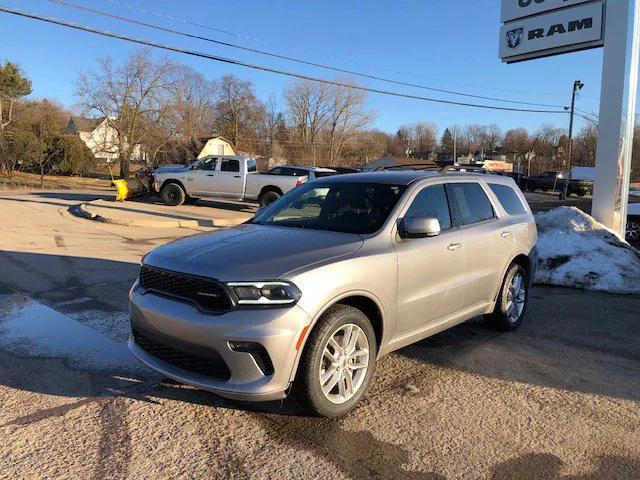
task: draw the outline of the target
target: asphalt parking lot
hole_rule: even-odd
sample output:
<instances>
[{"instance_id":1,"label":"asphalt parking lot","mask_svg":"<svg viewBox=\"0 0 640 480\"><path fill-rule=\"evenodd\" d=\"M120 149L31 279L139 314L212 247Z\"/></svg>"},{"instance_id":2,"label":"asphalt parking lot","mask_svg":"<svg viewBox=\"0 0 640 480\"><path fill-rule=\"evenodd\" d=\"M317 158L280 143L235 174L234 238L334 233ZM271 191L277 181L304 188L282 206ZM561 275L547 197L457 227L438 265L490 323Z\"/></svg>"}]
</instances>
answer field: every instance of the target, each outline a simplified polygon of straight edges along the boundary
<instances>
[{"instance_id":1,"label":"asphalt parking lot","mask_svg":"<svg viewBox=\"0 0 640 480\"><path fill-rule=\"evenodd\" d=\"M371 393L350 416L335 420L308 418L293 401L254 405L234 402L162 379L121 354L127 331L127 292L136 277L140 258L150 249L178 237L199 232L183 228L140 228L94 222L69 215L68 206L93 198L91 194L45 192L32 194L0 193L0 356L0 478L401 478L422 479L459 478L529 478L566 479L638 478L640 463L640 298L547 287L534 289L526 323L515 333L497 333L474 320L381 359ZM555 202L549 195L534 193L530 200L537 211ZM113 348L87 349L90 343ZM33 332L32 338L14 331Z\"/></svg>"}]
</instances>

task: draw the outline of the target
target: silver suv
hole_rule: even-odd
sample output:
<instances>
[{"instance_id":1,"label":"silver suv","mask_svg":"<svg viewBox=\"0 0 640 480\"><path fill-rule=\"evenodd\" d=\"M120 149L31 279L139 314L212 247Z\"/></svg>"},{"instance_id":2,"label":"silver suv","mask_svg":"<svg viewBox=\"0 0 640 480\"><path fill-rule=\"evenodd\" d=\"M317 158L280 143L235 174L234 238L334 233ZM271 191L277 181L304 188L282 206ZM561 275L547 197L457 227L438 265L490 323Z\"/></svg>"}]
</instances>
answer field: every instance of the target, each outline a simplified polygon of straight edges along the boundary
<instances>
[{"instance_id":1,"label":"silver suv","mask_svg":"<svg viewBox=\"0 0 640 480\"><path fill-rule=\"evenodd\" d=\"M514 181L507 177L449 173L377 172L328 177L311 182L286 194L248 222L237 227L182 239L153 250L142 261L140 276L130 291L131 328L129 348L140 361L169 377L235 399L263 401L285 398L292 390L316 415L339 416L351 410L366 392L379 357L482 314L496 328L512 330L519 326L526 312L529 287L535 271L537 233L532 213Z\"/></svg>"}]
</instances>

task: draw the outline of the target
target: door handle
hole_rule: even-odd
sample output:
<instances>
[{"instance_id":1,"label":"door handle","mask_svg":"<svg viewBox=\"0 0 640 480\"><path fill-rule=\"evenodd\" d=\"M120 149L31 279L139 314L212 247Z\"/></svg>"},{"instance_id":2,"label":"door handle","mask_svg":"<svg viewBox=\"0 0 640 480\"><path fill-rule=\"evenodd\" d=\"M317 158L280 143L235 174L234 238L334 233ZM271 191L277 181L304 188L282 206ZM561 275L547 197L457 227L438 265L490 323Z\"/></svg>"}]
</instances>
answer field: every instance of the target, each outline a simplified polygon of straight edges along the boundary
<instances>
[{"instance_id":1,"label":"door handle","mask_svg":"<svg viewBox=\"0 0 640 480\"><path fill-rule=\"evenodd\" d=\"M447 248L450 251L454 251L461 247L463 245L460 243L452 243L448 245Z\"/></svg>"},{"instance_id":2,"label":"door handle","mask_svg":"<svg viewBox=\"0 0 640 480\"><path fill-rule=\"evenodd\" d=\"M210 177L215 176L215 174L208 174L206 175Z\"/></svg>"},{"instance_id":3,"label":"door handle","mask_svg":"<svg viewBox=\"0 0 640 480\"><path fill-rule=\"evenodd\" d=\"M243 178L239 175L234 175L234 178Z\"/></svg>"},{"instance_id":4,"label":"door handle","mask_svg":"<svg viewBox=\"0 0 640 480\"><path fill-rule=\"evenodd\" d=\"M501 237L505 238L510 236L511 234L512 233L508 231L504 231L500 233Z\"/></svg>"}]
</instances>

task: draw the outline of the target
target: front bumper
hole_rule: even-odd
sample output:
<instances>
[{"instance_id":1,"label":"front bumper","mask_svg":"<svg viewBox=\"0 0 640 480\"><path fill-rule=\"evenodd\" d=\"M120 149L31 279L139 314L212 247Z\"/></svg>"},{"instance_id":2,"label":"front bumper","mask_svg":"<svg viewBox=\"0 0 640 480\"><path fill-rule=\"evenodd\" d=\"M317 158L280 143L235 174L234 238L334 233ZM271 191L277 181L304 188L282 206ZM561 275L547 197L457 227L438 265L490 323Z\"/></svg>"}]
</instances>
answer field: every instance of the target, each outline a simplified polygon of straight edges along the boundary
<instances>
[{"instance_id":1,"label":"front bumper","mask_svg":"<svg viewBox=\"0 0 640 480\"><path fill-rule=\"evenodd\" d=\"M132 334L129 339L128 346L133 355L144 364L168 377L215 393L228 398L255 401L268 401L284 398L291 381L298 354L296 344L305 327L311 322L309 317L299 306L271 309L233 310L220 315L211 315L200 312L193 305L152 293L141 293L136 282L130 292L130 312L132 331L151 332L159 338L175 340L178 345L191 345L193 351L211 351L222 360L228 369L229 375L224 378L217 378L176 366L176 363L159 358L141 346ZM273 372L266 374L252 354L232 350L230 342L249 342L259 344L264 348L273 366Z\"/></svg>"}]
</instances>

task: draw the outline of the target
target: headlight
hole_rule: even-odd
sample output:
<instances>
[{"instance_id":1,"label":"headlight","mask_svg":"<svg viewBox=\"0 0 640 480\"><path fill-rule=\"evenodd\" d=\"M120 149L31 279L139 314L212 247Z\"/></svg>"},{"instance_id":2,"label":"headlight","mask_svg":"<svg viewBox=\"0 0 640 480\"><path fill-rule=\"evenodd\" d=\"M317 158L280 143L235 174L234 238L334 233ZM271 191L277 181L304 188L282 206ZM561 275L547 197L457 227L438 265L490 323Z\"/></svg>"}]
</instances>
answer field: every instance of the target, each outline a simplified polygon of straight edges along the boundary
<instances>
[{"instance_id":1,"label":"headlight","mask_svg":"<svg viewBox=\"0 0 640 480\"><path fill-rule=\"evenodd\" d=\"M301 296L300 290L292 283L280 281L269 281L265 282L231 282L226 284L236 297L238 305L282 305L293 304L297 302Z\"/></svg>"}]
</instances>

